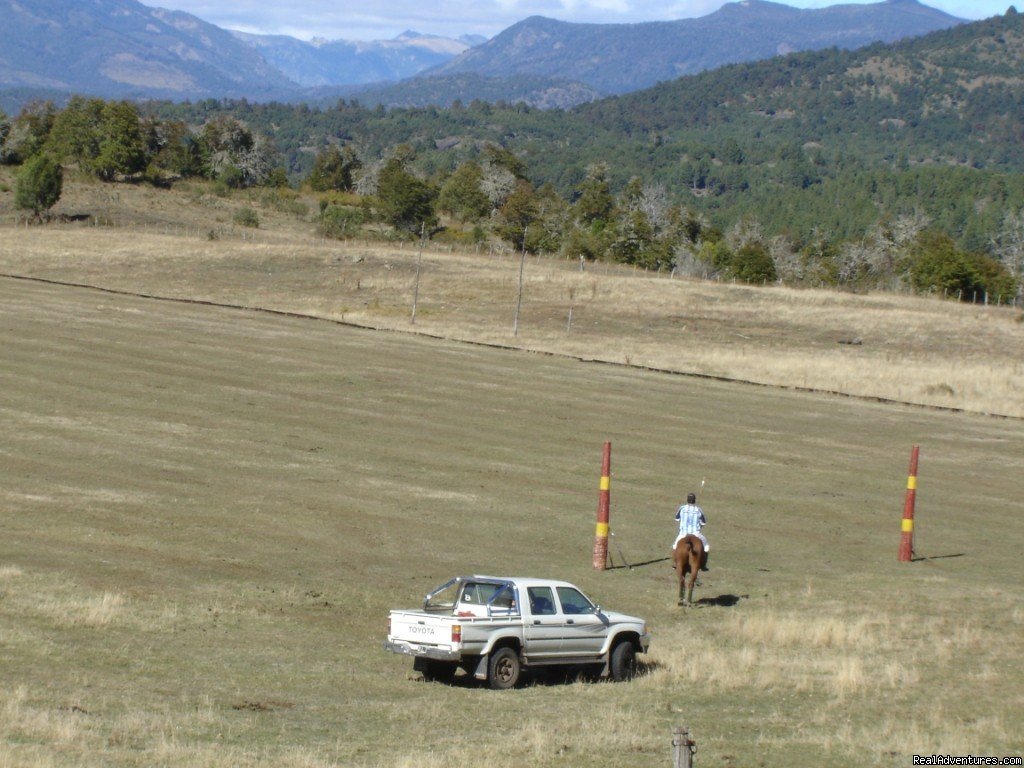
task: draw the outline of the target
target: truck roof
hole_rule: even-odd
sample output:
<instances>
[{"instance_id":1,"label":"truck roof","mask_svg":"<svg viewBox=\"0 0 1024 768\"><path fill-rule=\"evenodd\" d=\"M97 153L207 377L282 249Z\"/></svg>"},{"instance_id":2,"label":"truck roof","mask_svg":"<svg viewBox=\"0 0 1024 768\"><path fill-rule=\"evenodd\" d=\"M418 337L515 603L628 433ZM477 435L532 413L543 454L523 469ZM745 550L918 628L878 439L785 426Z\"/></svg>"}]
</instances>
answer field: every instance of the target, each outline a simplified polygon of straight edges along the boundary
<instances>
[{"instance_id":1,"label":"truck roof","mask_svg":"<svg viewBox=\"0 0 1024 768\"><path fill-rule=\"evenodd\" d=\"M501 583L512 583L522 586L536 586L540 585L549 586L569 586L579 589L573 584L563 580L533 577L513 576L493 576L489 575L473 574L474 575L460 576L457 578L462 581L470 580Z\"/></svg>"}]
</instances>

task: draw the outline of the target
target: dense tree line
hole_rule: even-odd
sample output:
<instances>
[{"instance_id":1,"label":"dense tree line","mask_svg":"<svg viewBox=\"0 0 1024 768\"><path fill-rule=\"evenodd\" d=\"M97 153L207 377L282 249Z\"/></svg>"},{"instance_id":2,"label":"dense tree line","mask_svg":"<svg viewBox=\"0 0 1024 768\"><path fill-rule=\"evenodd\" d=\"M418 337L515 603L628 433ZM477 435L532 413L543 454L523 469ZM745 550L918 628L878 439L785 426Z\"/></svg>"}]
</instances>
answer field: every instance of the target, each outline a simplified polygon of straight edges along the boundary
<instances>
[{"instance_id":1,"label":"dense tree line","mask_svg":"<svg viewBox=\"0 0 1024 768\"><path fill-rule=\"evenodd\" d=\"M618 98L573 113L541 112L519 104L473 102L450 109L382 110L344 101L324 110L302 105L209 100L191 104L144 104L75 97L61 111L46 103L32 105L14 118L0 117L0 163L23 165L26 192L18 205L39 213L52 205L53 171L69 165L104 182L120 180L165 184L186 178L212 179L228 187L300 184L323 198L316 223L326 236L343 238L366 232L368 223L393 237L418 237L422 232L440 240L505 242L511 248L590 260L603 259L712 278L752 282L936 291L969 299L1009 300L1020 291L1024 237L1024 176L960 164L938 164L886 149L871 156L826 149L826 141L798 141L789 128L756 132L679 126L645 120L642 109L625 110ZM746 72L766 93L803 73L819 54L798 54ZM853 109L840 92L837 110Z\"/></svg>"},{"instance_id":2,"label":"dense tree line","mask_svg":"<svg viewBox=\"0 0 1024 768\"><path fill-rule=\"evenodd\" d=\"M41 155L61 164L73 167L102 181L147 181L158 185L176 179L198 177L220 180L231 188L287 182L276 148L266 137L251 130L239 120L223 113L193 129L180 120L144 116L136 104L125 101L112 101L74 96L62 110L48 102L29 104L14 120L0 114L0 164L21 165Z\"/></svg>"},{"instance_id":3,"label":"dense tree line","mask_svg":"<svg viewBox=\"0 0 1024 768\"><path fill-rule=\"evenodd\" d=\"M294 183L351 192L363 200L325 204L320 223L325 234L354 235L375 216L411 235L425 228L436 238L471 241L496 237L516 249L564 254L572 258L615 260L648 269L675 270L706 277L763 282L934 291L965 297L1013 298L1022 271L1017 246L1024 203L1024 175L948 163L914 161L889 147L867 158L845 151L826 152L819 143L731 131L675 131L672 135L612 128L589 112L543 112L520 105L473 103L449 109L371 110L346 101L328 109L209 101L193 105L151 105L159 114L179 114L190 122L225 115L244 115L247 123L269 131L282 149ZM932 254L963 267L945 271L912 270L914 262ZM291 154L285 136L299 137L300 154ZM412 200L399 200L398 187L409 190Z\"/></svg>"}]
</instances>

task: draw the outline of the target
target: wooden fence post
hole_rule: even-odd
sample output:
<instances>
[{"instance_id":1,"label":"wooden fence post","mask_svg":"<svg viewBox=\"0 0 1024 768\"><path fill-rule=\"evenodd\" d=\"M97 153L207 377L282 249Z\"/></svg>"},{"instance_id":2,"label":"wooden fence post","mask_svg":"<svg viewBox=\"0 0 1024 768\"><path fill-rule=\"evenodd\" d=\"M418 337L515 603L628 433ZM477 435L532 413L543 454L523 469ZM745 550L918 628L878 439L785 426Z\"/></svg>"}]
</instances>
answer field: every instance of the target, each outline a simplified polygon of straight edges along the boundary
<instances>
[{"instance_id":1,"label":"wooden fence post","mask_svg":"<svg viewBox=\"0 0 1024 768\"><path fill-rule=\"evenodd\" d=\"M691 740L689 729L684 727L677 726L674 730L672 743L673 751L673 768L692 768L693 763L692 758L696 751L696 744Z\"/></svg>"}]
</instances>

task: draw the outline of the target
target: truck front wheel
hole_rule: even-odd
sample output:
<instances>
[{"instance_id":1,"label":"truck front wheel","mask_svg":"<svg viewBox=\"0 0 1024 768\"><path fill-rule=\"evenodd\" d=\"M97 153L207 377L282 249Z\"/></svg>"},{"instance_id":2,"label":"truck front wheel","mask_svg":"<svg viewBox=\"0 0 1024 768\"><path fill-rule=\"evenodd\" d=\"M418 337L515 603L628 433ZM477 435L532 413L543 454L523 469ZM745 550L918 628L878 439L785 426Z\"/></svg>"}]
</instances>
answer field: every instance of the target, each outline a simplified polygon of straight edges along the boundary
<instances>
[{"instance_id":1,"label":"truck front wheel","mask_svg":"<svg viewBox=\"0 0 1024 768\"><path fill-rule=\"evenodd\" d=\"M632 642L626 640L617 644L612 651L610 663L610 673L613 680L618 681L627 681L632 679L636 672L636 648Z\"/></svg>"},{"instance_id":2,"label":"truck front wheel","mask_svg":"<svg viewBox=\"0 0 1024 768\"><path fill-rule=\"evenodd\" d=\"M500 690L513 688L518 681L521 668L518 654L513 648L503 647L494 651L490 657L488 669L488 683L491 688Z\"/></svg>"}]
</instances>

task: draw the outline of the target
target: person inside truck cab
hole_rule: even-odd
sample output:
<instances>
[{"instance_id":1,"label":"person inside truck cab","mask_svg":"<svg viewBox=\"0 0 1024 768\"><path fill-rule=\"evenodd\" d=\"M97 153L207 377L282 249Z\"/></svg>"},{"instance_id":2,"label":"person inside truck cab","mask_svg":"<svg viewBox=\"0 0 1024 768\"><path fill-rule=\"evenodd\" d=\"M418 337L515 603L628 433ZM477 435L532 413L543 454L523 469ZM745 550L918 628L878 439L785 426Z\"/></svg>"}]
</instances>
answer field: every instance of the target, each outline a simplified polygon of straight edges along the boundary
<instances>
[{"instance_id":1,"label":"person inside truck cab","mask_svg":"<svg viewBox=\"0 0 1024 768\"><path fill-rule=\"evenodd\" d=\"M459 602L457 615L485 617L489 615L512 615L518 613L515 588L510 585L499 585L471 582L466 585Z\"/></svg>"},{"instance_id":2,"label":"person inside truck cab","mask_svg":"<svg viewBox=\"0 0 1024 768\"><path fill-rule=\"evenodd\" d=\"M534 587L528 589L531 612L532 615L552 615L556 613L554 606L552 593L550 588L546 587Z\"/></svg>"},{"instance_id":3,"label":"person inside truck cab","mask_svg":"<svg viewBox=\"0 0 1024 768\"><path fill-rule=\"evenodd\" d=\"M518 612L514 595L511 591L506 589L495 597L492 602L493 609L504 612L513 613Z\"/></svg>"}]
</instances>

